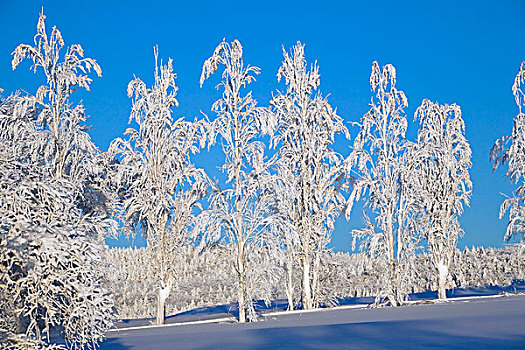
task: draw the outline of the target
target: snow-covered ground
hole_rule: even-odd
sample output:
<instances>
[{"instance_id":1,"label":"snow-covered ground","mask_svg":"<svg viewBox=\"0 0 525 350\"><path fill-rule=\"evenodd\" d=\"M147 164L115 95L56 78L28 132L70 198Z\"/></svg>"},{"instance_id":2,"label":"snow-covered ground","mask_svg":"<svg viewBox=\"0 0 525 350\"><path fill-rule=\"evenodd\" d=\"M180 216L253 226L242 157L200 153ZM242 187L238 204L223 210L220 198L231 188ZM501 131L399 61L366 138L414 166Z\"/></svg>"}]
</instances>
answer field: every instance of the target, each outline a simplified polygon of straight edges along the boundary
<instances>
[{"instance_id":1,"label":"snow-covered ground","mask_svg":"<svg viewBox=\"0 0 525 350\"><path fill-rule=\"evenodd\" d=\"M412 305L395 308L347 308L325 309L316 312L285 314L269 314L262 322L241 324L231 322L178 325L172 323L202 319L223 318L228 316L228 306L217 306L206 311L198 310L170 318L171 325L159 327L144 327L132 322L118 324L121 330L110 332L106 341L102 343L101 349L226 349L311 348L315 349L374 348L467 348L512 349L525 348L525 295L514 295L495 297L495 287L477 289L473 291L463 290L456 292L463 296L448 302ZM524 286L520 284L514 288L519 293Z\"/></svg>"}]
</instances>

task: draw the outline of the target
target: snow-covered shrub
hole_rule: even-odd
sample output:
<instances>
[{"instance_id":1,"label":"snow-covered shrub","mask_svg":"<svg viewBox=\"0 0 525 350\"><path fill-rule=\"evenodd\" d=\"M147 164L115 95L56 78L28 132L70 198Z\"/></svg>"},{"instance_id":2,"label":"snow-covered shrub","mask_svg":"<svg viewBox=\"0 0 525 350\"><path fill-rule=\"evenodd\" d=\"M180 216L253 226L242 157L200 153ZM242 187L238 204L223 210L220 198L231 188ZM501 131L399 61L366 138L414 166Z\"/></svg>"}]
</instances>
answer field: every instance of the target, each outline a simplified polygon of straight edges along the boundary
<instances>
[{"instance_id":1,"label":"snow-covered shrub","mask_svg":"<svg viewBox=\"0 0 525 350\"><path fill-rule=\"evenodd\" d=\"M18 330L33 338L49 340L49 332L63 330L67 343L74 348L86 346L95 347L110 326L113 315L113 303L109 294L101 286L102 270L105 266L101 258L102 240L93 228L97 223L92 222L93 218L85 216L77 204L78 188L66 179L49 177L38 173L33 165L20 163L1 154L0 159L0 260L1 271L0 280L4 296L10 305L9 309L19 321Z\"/></svg>"},{"instance_id":2,"label":"snow-covered shrub","mask_svg":"<svg viewBox=\"0 0 525 350\"><path fill-rule=\"evenodd\" d=\"M83 105L72 106L68 98L76 85L88 89L91 80L86 73L93 68L100 76L100 68L94 60L83 57L83 48L79 44L70 46L62 57L60 50L65 45L60 31L54 27L49 37L45 29L45 16L41 13L33 46L22 44L13 51L13 70L27 57L33 61L32 70L42 69L47 79L46 84L39 87L35 96L15 94L0 102L0 139L2 143L0 150L0 287L2 291L2 303L8 304L2 313L3 324L6 318L17 321L8 325L7 332L25 334L12 337L14 346L28 342L50 344L50 333L61 332L70 348L95 348L111 325L114 311L111 295L101 286L102 272L105 266L101 256L104 245L103 236L114 229L114 221L109 216L111 202L105 194L103 163L98 150L91 141L82 123L86 120Z\"/></svg>"}]
</instances>

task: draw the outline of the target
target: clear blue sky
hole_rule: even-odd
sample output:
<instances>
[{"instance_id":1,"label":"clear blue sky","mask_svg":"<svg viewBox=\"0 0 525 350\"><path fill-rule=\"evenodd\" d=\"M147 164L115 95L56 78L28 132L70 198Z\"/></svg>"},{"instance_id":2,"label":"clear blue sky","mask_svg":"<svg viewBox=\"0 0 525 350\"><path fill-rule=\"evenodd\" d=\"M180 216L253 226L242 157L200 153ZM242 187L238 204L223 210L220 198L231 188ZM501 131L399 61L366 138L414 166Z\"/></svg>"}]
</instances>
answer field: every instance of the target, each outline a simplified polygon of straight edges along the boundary
<instances>
[{"instance_id":1,"label":"clear blue sky","mask_svg":"<svg viewBox=\"0 0 525 350\"><path fill-rule=\"evenodd\" d=\"M525 1L380 1L376 2L330 1L265 1L258 4L248 1L85 1L26 1L0 0L0 87L8 93L21 88L33 94L43 81L42 75L34 76L27 62L12 72L9 55L19 43L32 43L40 10L44 6L48 27L55 25L61 30L67 45L80 42L87 56L96 59L102 67L103 78L94 78L91 92L77 94L87 108L93 141L103 150L126 129L131 103L126 94L126 85L135 75L151 84L153 75L153 46L158 44L161 58L172 57L178 77L180 107L174 113L192 118L200 115L201 110L209 115L211 105L219 96L213 79L200 88L198 82L203 62L222 39L239 39L243 45L246 63L260 67L263 73L251 87L261 105L267 105L273 91L284 86L277 83L275 75L282 59L281 45L288 48L298 40L306 44L307 59L320 64L321 88L346 122L357 121L367 110L371 95L368 80L372 62L377 59L380 64L393 63L398 70L398 88L406 92L409 103L407 114L411 118L424 97L442 103L458 103L462 107L467 136L473 149L473 165L471 172L474 188L470 208L466 209L461 221L466 234L458 246L502 246L506 221L498 219L499 206L503 198L500 193L510 194L514 187L509 184L502 169L493 173L487 155L495 139L511 132L513 119L517 112L511 91L512 82L521 61L525 60ZM349 229L361 226L360 212L355 209L348 224L343 218L338 221L332 244L336 251L350 250ZM207 169L213 169L223 160L216 149L210 154L204 153L196 160ZM340 140L336 148L345 155L349 153L349 141ZM413 122L409 127L409 135L415 135L417 126Z\"/></svg>"}]
</instances>

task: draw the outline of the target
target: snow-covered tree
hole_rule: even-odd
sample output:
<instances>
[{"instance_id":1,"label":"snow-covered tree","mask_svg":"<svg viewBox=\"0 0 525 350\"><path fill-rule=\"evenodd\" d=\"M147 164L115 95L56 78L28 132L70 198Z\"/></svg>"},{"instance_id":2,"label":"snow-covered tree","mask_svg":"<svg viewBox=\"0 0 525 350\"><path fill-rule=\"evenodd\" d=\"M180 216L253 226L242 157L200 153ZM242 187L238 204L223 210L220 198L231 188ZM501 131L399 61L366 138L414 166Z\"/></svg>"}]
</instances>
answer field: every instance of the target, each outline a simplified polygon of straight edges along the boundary
<instances>
[{"instance_id":1,"label":"snow-covered tree","mask_svg":"<svg viewBox=\"0 0 525 350\"><path fill-rule=\"evenodd\" d=\"M505 199L501 206L499 215L501 219L509 211L509 220L504 238L509 241L513 236L521 237L521 244L525 244L525 91L523 85L525 82L525 61L522 62L518 73L515 78L512 90L518 109L518 113L514 120L512 132L511 136L504 136L496 141L490 152L490 159L493 163L493 169L508 163L508 170L506 175L512 183L519 184L514 195Z\"/></svg>"},{"instance_id":2,"label":"snow-covered tree","mask_svg":"<svg viewBox=\"0 0 525 350\"><path fill-rule=\"evenodd\" d=\"M211 57L204 62L200 81L200 85L223 65L224 69L219 87L223 88L222 98L213 103L212 111L218 115L211 125L209 137L211 144L215 143L217 136L221 137L222 148L226 158L221 170L227 175L226 188L217 187L212 193L210 201L210 209L205 211L200 218L200 231L206 231L216 239L223 238L234 247L235 252L232 264L237 277L238 290L239 322L245 322L247 309L251 320L255 318L252 305L252 296L250 292L253 281L249 280L250 270L258 268L249 258L248 252L256 245L270 244L268 230L270 224L269 207L274 198L269 182L268 163L264 159L264 144L256 138L262 133L268 132L272 126L272 116L266 112L264 108L259 107L251 92L243 94L241 90L254 80L254 75L259 74L260 69L254 66L244 65L242 45L236 40L230 43L224 41L219 44Z\"/></svg>"},{"instance_id":3,"label":"snow-covered tree","mask_svg":"<svg viewBox=\"0 0 525 350\"><path fill-rule=\"evenodd\" d=\"M364 211L365 229L353 230L354 239L362 239L362 248L367 249L369 253L378 254L388 260L388 269L385 273L385 278L389 281L387 289L379 296L387 296L392 305L398 305L403 301L405 272L410 270L411 260L414 254L415 245L413 230L414 225L413 208L417 198L411 178L412 174L408 165L409 158L406 154L407 141L404 139L407 128L407 120L403 109L408 106L405 94L396 88L396 71L393 65L387 64L382 68L374 61L370 78L371 89L375 94L371 101L371 108L361 119L359 124L360 130L353 143L353 149L347 160L347 170L357 178L349 199L346 213L348 217L352 208L352 204L365 196L366 206L373 214L372 218Z\"/></svg>"},{"instance_id":4,"label":"snow-covered tree","mask_svg":"<svg viewBox=\"0 0 525 350\"><path fill-rule=\"evenodd\" d=\"M181 118L174 120L171 107L178 106L176 95L178 89L175 84L176 75L173 71L172 60L169 58L167 65L158 64L158 50L155 48L155 79L153 87L148 88L144 82L137 77L128 84L128 95L134 98L129 122L135 121L138 125L138 129L128 128L125 133L128 139L117 138L111 143L109 153L120 161L114 164L113 179L121 198L125 224L128 233L134 234L139 231L147 240L147 245L155 258L155 273L158 284L157 324L165 324L165 302L171 291L176 273L172 268L177 257L176 248L188 244L191 240L188 227L193 224L193 209L200 207L199 200L205 196L209 182L204 170L197 168L191 163L190 155L199 152L200 147L205 147L206 137L206 123L199 121L190 122Z\"/></svg>"},{"instance_id":5,"label":"snow-covered tree","mask_svg":"<svg viewBox=\"0 0 525 350\"><path fill-rule=\"evenodd\" d=\"M49 37L45 30L45 16L41 13L37 27L37 33L34 38L34 46L23 44L19 45L13 53L12 68L14 69L26 58L33 61L32 68L34 72L40 67L45 74L47 82L38 88L35 98L35 102L40 107L38 117L36 121L42 133L41 137L46 138L48 142L39 142L36 150L52 176L56 178L67 177L77 183L82 184L91 176L98 171L95 159L98 153L96 146L92 143L87 132L88 128L82 124L86 121L85 110L82 104L72 105L69 98L72 92L79 88L84 88L89 91L89 85L92 80L87 74L92 69L101 77L101 68L94 59L84 57L83 48L78 44L70 45L62 58L61 51L65 45L60 31L54 26Z\"/></svg>"},{"instance_id":6,"label":"snow-covered tree","mask_svg":"<svg viewBox=\"0 0 525 350\"><path fill-rule=\"evenodd\" d=\"M26 56L33 61L33 70L43 69L48 83L41 86L35 96L12 95L0 107L0 138L2 145L0 152L0 265L0 284L6 293L19 322L17 332L24 333L28 338L49 343L49 332L62 329L68 346L74 348L95 348L112 323L114 309L111 297L101 286L102 270L105 266L100 253L103 248L103 235L114 231L114 222L109 216L111 202L107 201L100 155L82 124L85 120L84 108L80 104L74 107L68 99L75 86L88 89L91 81L87 74L92 67L100 75L100 68L93 59L83 58L83 51L80 45L73 45L67 49L63 58L60 51L64 44L60 31L54 27L49 37L45 29L45 16L41 13L33 46L23 44L14 49L12 65L14 70Z\"/></svg>"},{"instance_id":7,"label":"snow-covered tree","mask_svg":"<svg viewBox=\"0 0 525 350\"><path fill-rule=\"evenodd\" d=\"M8 297L19 320L18 330L35 339L50 342L49 334L61 327L69 346L73 348L95 348L111 324L113 313L113 301L109 294L101 287L102 271L106 266L102 260L100 239L92 227L96 224L91 217L85 216L76 204L76 198L79 194L75 185L65 179L54 179L35 171L33 164L22 164L12 159L8 160L0 159L0 178L2 185L0 191L0 260L1 270L0 283L4 298Z\"/></svg>"},{"instance_id":8,"label":"snow-covered tree","mask_svg":"<svg viewBox=\"0 0 525 350\"><path fill-rule=\"evenodd\" d=\"M417 138L417 144L410 153L410 160L417 184L421 191L421 230L427 242L429 251L437 274L438 288L438 295L440 299L446 298L446 283L454 256L458 237L463 233L458 220L463 211L463 204L468 205L472 186L468 170L471 166L471 152L469 144L464 134L465 130L464 122L461 116L461 109L457 104L441 105L425 99L416 111L415 116L421 123Z\"/></svg>"},{"instance_id":9,"label":"snow-covered tree","mask_svg":"<svg viewBox=\"0 0 525 350\"><path fill-rule=\"evenodd\" d=\"M287 258L287 293L290 304L293 293L292 272L294 258L300 258L302 269L302 302L304 310L316 307L319 287L320 259L330 241L334 223L345 203L342 190L347 187L343 170L343 157L331 148L336 134L342 134L349 138L349 133L341 118L318 90L320 79L319 69L316 63L308 68L304 53L304 45L298 42L289 53L283 49L284 60L277 75L279 81L284 78L287 86L286 92L278 91L271 101L272 111L277 119L277 131L272 138L273 143L280 146L277 161L277 189L280 215L284 216L283 235Z\"/></svg>"},{"instance_id":10,"label":"snow-covered tree","mask_svg":"<svg viewBox=\"0 0 525 350\"><path fill-rule=\"evenodd\" d=\"M50 36L45 31L45 15L41 12L37 26L37 33L34 38L34 46L21 44L13 52L12 66L14 70L26 58L33 62L32 69L35 73L40 67L46 77L46 83L39 87L35 96L27 96L18 100L24 103L17 103L16 117L28 118L17 109L22 108L26 109L35 106L37 113L31 122L33 128L38 131L32 141L21 143L25 153L31 155L31 161L40 166L47 175L56 178L64 178L71 182L79 189L76 201L84 214L96 219L93 228L100 235L114 235L116 231L115 221L110 217L113 208L112 193L106 184L106 162L102 153L93 143L88 133L89 127L83 124L86 120L85 109L81 103L74 105L70 100L70 95L80 87L89 91L89 86L92 81L88 74L93 69L97 75L101 77L101 68L94 59L84 57L84 52L80 43L68 46L62 58L61 52L65 44L60 31L54 26Z\"/></svg>"}]
</instances>

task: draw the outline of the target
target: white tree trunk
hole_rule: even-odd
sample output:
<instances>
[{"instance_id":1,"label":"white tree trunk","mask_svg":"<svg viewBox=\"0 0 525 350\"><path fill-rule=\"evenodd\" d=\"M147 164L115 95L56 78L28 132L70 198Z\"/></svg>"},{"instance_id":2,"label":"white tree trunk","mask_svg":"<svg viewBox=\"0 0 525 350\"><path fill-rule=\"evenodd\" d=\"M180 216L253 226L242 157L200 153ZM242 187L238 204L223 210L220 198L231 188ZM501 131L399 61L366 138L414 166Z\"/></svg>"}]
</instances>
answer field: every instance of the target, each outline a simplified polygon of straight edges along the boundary
<instances>
[{"instance_id":1,"label":"white tree trunk","mask_svg":"<svg viewBox=\"0 0 525 350\"><path fill-rule=\"evenodd\" d=\"M241 244L238 253L237 261L238 275L238 302L239 316L238 323L245 323L246 321L246 275L244 259L244 250Z\"/></svg>"},{"instance_id":2,"label":"white tree trunk","mask_svg":"<svg viewBox=\"0 0 525 350\"><path fill-rule=\"evenodd\" d=\"M314 308L318 307L318 297L320 285L319 284L319 277L321 250L318 250L316 253L312 274L313 275L311 288L312 290L312 308Z\"/></svg>"},{"instance_id":3,"label":"white tree trunk","mask_svg":"<svg viewBox=\"0 0 525 350\"><path fill-rule=\"evenodd\" d=\"M388 299L390 302L392 306L396 307L401 305L401 300L399 300L399 290L398 277L398 273L396 265L396 261L395 259L391 261L390 262L390 266L391 272L390 270L389 286Z\"/></svg>"},{"instance_id":4,"label":"white tree trunk","mask_svg":"<svg viewBox=\"0 0 525 350\"><path fill-rule=\"evenodd\" d=\"M239 288L238 294L239 314L239 318L238 322L241 323L245 323L246 321L246 313L245 296L244 291L241 289L243 288Z\"/></svg>"},{"instance_id":5,"label":"white tree trunk","mask_svg":"<svg viewBox=\"0 0 525 350\"><path fill-rule=\"evenodd\" d=\"M302 297L303 309L312 309L313 307L310 278L310 258L309 254L304 254L303 257L303 293Z\"/></svg>"},{"instance_id":6,"label":"white tree trunk","mask_svg":"<svg viewBox=\"0 0 525 350\"><path fill-rule=\"evenodd\" d=\"M441 299L446 299L446 281L448 277L448 266L441 261L439 261L437 265L438 275L438 298Z\"/></svg>"},{"instance_id":7,"label":"white tree trunk","mask_svg":"<svg viewBox=\"0 0 525 350\"><path fill-rule=\"evenodd\" d=\"M389 210L387 217L387 229L386 236L388 244L388 256L390 268L389 285L388 298L392 306L396 307L400 305L400 300L398 300L398 291L399 287L397 275L397 263L394 242L393 215Z\"/></svg>"},{"instance_id":8,"label":"white tree trunk","mask_svg":"<svg viewBox=\"0 0 525 350\"><path fill-rule=\"evenodd\" d=\"M287 311L292 311L294 308L294 302L293 298L294 296L293 275L293 257L291 257L291 254L287 254L289 255L287 261L287 279L286 292L288 300L288 304Z\"/></svg>"},{"instance_id":9,"label":"white tree trunk","mask_svg":"<svg viewBox=\"0 0 525 350\"><path fill-rule=\"evenodd\" d=\"M172 286L170 282L166 286L162 287L159 288L158 298L157 303L157 313L156 324L158 325L165 324L165 316L166 318L165 309L165 302L169 295L171 291Z\"/></svg>"}]
</instances>

